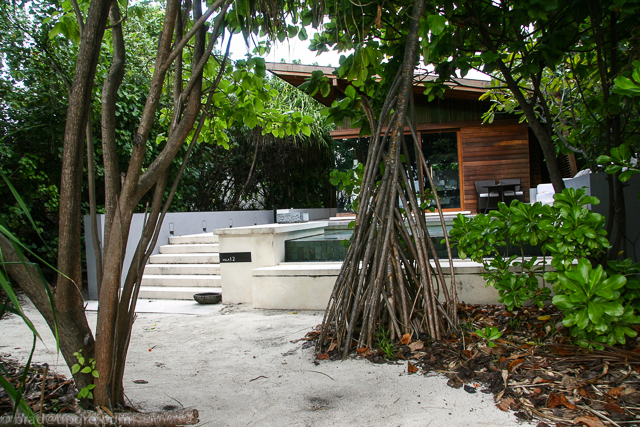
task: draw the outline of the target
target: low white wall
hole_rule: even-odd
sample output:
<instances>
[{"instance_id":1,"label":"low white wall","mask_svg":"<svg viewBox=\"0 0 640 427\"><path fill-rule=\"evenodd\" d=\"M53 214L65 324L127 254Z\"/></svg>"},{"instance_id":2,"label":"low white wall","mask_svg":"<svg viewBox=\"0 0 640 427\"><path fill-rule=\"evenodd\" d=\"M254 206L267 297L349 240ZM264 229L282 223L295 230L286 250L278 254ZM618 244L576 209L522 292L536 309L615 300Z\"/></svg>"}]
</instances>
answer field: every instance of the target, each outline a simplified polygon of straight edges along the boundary
<instances>
[{"instance_id":1,"label":"low white wall","mask_svg":"<svg viewBox=\"0 0 640 427\"><path fill-rule=\"evenodd\" d=\"M341 262L334 263L285 263L276 266L257 268L252 271L252 288L253 304L254 308L296 310L325 310L341 267ZM466 260L454 260L455 282L459 301L476 304L497 304L498 293L495 288L487 287L484 279L481 275L484 270L481 264ZM444 260L443 267L445 281L449 282L450 278L448 262ZM228 291L224 288L223 294Z\"/></svg>"},{"instance_id":2,"label":"low white wall","mask_svg":"<svg viewBox=\"0 0 640 427\"><path fill-rule=\"evenodd\" d=\"M223 303L253 303L252 271L257 268L265 266L274 266L284 261L285 257L285 240L306 237L323 233L324 228L328 225L328 221L312 221L304 223L282 224L274 224L236 228L217 229L213 232L219 235L219 248L221 255L221 285L223 289ZM236 252L251 253L251 262L222 262L223 254Z\"/></svg>"}]
</instances>

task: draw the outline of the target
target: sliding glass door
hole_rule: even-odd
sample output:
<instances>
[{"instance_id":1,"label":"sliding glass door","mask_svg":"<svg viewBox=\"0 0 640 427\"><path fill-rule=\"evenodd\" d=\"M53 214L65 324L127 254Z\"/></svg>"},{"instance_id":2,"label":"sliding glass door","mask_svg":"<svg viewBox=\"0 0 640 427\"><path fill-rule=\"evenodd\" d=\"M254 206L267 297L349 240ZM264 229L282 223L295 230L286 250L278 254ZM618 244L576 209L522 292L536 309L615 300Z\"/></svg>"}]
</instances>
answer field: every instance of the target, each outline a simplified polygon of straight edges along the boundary
<instances>
[{"instance_id":1,"label":"sliding glass door","mask_svg":"<svg viewBox=\"0 0 640 427\"><path fill-rule=\"evenodd\" d=\"M422 133L422 147L427 165L431 172L438 196L443 209L460 209L461 207L460 169L458 155L458 141L457 132L453 132ZM428 179L424 175L424 187L428 192L433 190L429 184ZM435 206L435 201L431 201L431 205Z\"/></svg>"}]
</instances>

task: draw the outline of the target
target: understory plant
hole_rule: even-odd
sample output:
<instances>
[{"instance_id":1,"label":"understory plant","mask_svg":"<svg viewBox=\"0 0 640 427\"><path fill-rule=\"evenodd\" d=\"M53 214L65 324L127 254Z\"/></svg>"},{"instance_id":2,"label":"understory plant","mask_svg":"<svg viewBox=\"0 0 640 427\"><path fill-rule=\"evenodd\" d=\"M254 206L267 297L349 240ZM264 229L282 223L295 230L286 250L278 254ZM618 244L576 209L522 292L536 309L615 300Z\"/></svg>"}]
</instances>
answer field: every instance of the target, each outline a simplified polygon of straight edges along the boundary
<instances>
[{"instance_id":1,"label":"understory plant","mask_svg":"<svg viewBox=\"0 0 640 427\"><path fill-rule=\"evenodd\" d=\"M494 326L493 327L487 326L483 329L476 329L475 332L477 336L484 339L489 347L495 347L496 345L494 341L500 338L502 334L499 330L499 328Z\"/></svg>"},{"instance_id":2,"label":"understory plant","mask_svg":"<svg viewBox=\"0 0 640 427\"><path fill-rule=\"evenodd\" d=\"M0 366L0 386L6 394L14 403L11 424L15 421L18 409L24 414L32 425L39 426L41 421L33 410L28 404L23 395L28 374L36 346L37 340L41 337L35 327L24 311L19 299L14 291L12 283L6 268L11 264L22 264L33 275L33 279L42 281L44 290L46 282L39 264L27 262L24 257L28 254L39 260L42 264L54 269L37 255L14 234L0 218L0 235L8 240L22 259L18 261L10 261L4 254L0 246L0 297L0 319L8 312L19 317L29 329L33 336L33 341L29 356L18 384L12 383L5 376L6 371ZM22 197L3 173L0 175L13 195L22 213L27 219L35 231L39 234L38 229ZM54 333L57 349L59 344L59 338L56 327ZM51 294L47 293L47 297L51 303ZM55 325L55 310L53 310L54 321Z\"/></svg>"},{"instance_id":3,"label":"understory plant","mask_svg":"<svg viewBox=\"0 0 640 427\"><path fill-rule=\"evenodd\" d=\"M598 263L609 246L604 227L605 217L589 210L585 206L599 204L599 199L587 195L585 190L568 188L554 196L554 205L548 206L537 203L530 205L514 201L508 206L500 203L498 211L469 218L460 215L455 219L451 235L462 259L466 256L484 265L486 285L496 288L499 294L498 301L505 304L509 311L530 302L541 307L550 297L551 290L544 282L551 284L555 295L551 302L564 313L563 322L580 345L624 344L627 337L635 337L638 333L633 327L640 319L637 314L640 309L640 264L633 264L631 260L609 262L606 269ZM524 257L524 244L536 247L545 255L540 263L536 257ZM551 259L552 271L545 271L547 254ZM510 247L519 248L519 255L508 255Z\"/></svg>"},{"instance_id":4,"label":"understory plant","mask_svg":"<svg viewBox=\"0 0 640 427\"><path fill-rule=\"evenodd\" d=\"M385 357L389 359L393 359L396 357L397 347L391 338L389 330L381 328L376 334L376 339L378 347Z\"/></svg>"},{"instance_id":5,"label":"understory plant","mask_svg":"<svg viewBox=\"0 0 640 427\"><path fill-rule=\"evenodd\" d=\"M72 366L71 373L75 375L78 371L86 374L91 374L95 378L99 378L99 374L95 367L96 363L93 358L89 358L88 363L82 355L82 351L81 348L78 352L74 352L74 356L77 358L78 362ZM88 384L87 386L78 391L78 399L85 399L83 398L93 399L93 395L92 391L95 387L95 384Z\"/></svg>"},{"instance_id":6,"label":"understory plant","mask_svg":"<svg viewBox=\"0 0 640 427\"><path fill-rule=\"evenodd\" d=\"M468 257L474 261L483 264L485 271L483 275L488 285L498 290L498 301L505 304L509 311L530 301L540 307L550 298L550 289L544 285L543 276L546 259L539 261L537 257L525 258L524 245L536 246L548 240L547 232L536 219L551 217L549 207L541 204L528 205L514 201L511 206L501 203L497 212L492 212L488 215L480 214L472 218L459 214L454 220L450 235L453 243L457 245L460 258ZM509 250L516 248L517 253L509 254Z\"/></svg>"}]
</instances>

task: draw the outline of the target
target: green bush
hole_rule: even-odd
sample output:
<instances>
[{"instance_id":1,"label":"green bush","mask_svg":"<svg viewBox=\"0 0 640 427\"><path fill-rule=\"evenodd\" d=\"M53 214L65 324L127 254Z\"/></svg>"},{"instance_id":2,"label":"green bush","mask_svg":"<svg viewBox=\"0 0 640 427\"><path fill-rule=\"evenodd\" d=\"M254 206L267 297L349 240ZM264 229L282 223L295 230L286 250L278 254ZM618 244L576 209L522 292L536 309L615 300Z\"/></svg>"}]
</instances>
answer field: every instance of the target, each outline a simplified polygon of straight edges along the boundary
<instances>
[{"instance_id":1,"label":"green bush","mask_svg":"<svg viewBox=\"0 0 640 427\"><path fill-rule=\"evenodd\" d=\"M550 288L545 286L545 281L552 284L555 295L551 302L564 313L563 323L580 344L587 346L599 343L624 344L627 337L635 337L637 333L631 326L640 322L640 264L633 264L631 260L609 262L607 270L597 263L609 246L604 228L605 218L589 210L584 206L599 204L599 199L586 195L586 190L569 188L554 196L554 206L545 206L538 203L530 205L515 201L509 206L500 203L498 211L469 218L460 215L456 218L450 235L461 257L469 256L472 260L484 264L486 285L496 288L499 294L498 301L505 304L509 311L530 302L541 307L550 297ZM537 257L525 258L523 245L531 245L539 248L542 254L550 256L554 271L545 271L546 259L539 262ZM508 244L521 250L519 255L507 255Z\"/></svg>"},{"instance_id":2,"label":"green bush","mask_svg":"<svg viewBox=\"0 0 640 427\"><path fill-rule=\"evenodd\" d=\"M551 217L549 208L540 204L528 205L515 201L509 206L500 203L499 210L488 215L480 214L472 219L461 215L454 219L450 235L453 243L458 245L458 252L461 258L468 256L474 261L483 264L485 269L484 277L488 285L496 288L499 294L498 301L505 304L509 311L530 301L540 307L550 298L550 289L545 286L542 280L546 261L538 262L537 256L527 259L524 255L524 245L537 246L548 239L547 233L539 224L539 218L547 218L548 222ZM507 249L508 245L519 250L519 254L509 255Z\"/></svg>"},{"instance_id":3,"label":"green bush","mask_svg":"<svg viewBox=\"0 0 640 427\"><path fill-rule=\"evenodd\" d=\"M640 322L640 317L635 315L635 310L622 294L621 290L625 285L627 280L623 275L615 274L609 277L600 264L594 270L589 260L583 258L579 260L577 266L573 269L557 274L556 294L553 298L553 304L564 312L565 316L563 322L564 326L571 328L571 334L578 339L578 343L589 345L588 341L592 340L613 345L617 343L624 344L626 340L625 336L636 337L636 331L628 326Z\"/></svg>"}]
</instances>

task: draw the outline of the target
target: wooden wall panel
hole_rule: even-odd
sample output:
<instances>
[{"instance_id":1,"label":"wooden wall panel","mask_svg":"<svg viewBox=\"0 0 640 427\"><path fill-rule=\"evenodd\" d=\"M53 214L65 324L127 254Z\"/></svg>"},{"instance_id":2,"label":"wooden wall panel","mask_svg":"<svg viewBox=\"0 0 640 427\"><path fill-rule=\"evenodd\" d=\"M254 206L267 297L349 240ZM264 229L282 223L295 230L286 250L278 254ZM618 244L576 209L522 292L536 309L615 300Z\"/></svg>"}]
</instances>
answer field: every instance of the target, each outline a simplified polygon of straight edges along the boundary
<instances>
[{"instance_id":1,"label":"wooden wall panel","mask_svg":"<svg viewBox=\"0 0 640 427\"><path fill-rule=\"evenodd\" d=\"M530 178L530 155L528 131L527 126L522 124L502 124L498 123L491 125L460 127L461 166L464 179L463 187L464 201L464 209L477 213L477 196L474 181L494 179L497 183L500 179L507 179L520 178L522 191L524 191L526 202L529 198Z\"/></svg>"}]
</instances>

